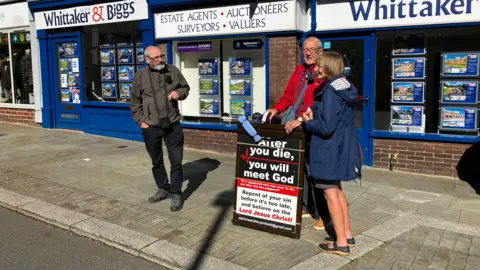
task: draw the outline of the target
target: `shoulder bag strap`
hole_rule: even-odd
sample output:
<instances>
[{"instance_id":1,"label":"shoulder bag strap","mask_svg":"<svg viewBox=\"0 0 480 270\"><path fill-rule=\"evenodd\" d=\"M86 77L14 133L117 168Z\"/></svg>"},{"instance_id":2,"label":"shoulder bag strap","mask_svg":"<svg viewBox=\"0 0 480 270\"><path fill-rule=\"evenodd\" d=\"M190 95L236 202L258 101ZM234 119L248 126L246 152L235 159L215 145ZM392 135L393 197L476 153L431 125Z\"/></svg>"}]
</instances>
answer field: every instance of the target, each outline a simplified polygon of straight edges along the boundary
<instances>
[{"instance_id":1,"label":"shoulder bag strap","mask_svg":"<svg viewBox=\"0 0 480 270\"><path fill-rule=\"evenodd\" d=\"M292 110L295 114L297 110L304 97L306 90L307 89L309 84L308 83L308 79L307 81L306 79L305 84L295 104Z\"/></svg>"}]
</instances>

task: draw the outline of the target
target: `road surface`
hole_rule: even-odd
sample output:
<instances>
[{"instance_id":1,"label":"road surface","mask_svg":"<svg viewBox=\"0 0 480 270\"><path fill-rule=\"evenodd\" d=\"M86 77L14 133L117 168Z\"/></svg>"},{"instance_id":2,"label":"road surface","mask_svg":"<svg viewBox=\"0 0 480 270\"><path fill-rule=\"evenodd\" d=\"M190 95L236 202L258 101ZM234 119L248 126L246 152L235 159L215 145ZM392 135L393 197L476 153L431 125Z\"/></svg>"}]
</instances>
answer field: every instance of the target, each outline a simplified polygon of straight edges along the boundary
<instances>
[{"instance_id":1,"label":"road surface","mask_svg":"<svg viewBox=\"0 0 480 270\"><path fill-rule=\"evenodd\" d=\"M86 238L19 214L4 208L0 207L0 269L4 270L35 269L47 269L51 270L62 269L77 269L81 270L92 269L99 269L103 270L110 269L150 269L154 270L161 269L167 269L142 259Z\"/></svg>"}]
</instances>

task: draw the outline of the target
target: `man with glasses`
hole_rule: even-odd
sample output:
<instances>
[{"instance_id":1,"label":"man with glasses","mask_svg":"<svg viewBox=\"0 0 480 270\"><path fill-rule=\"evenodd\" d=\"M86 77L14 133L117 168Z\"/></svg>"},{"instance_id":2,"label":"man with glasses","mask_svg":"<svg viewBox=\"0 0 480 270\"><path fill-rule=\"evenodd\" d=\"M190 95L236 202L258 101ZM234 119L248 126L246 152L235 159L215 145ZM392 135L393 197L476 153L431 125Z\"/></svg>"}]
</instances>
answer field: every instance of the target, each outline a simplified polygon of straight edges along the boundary
<instances>
[{"instance_id":1,"label":"man with glasses","mask_svg":"<svg viewBox=\"0 0 480 270\"><path fill-rule=\"evenodd\" d=\"M134 120L141 128L147 151L152 159L152 171L158 190L155 195L149 198L149 203L155 203L172 197L170 211L179 211L183 208L184 200L182 193L183 173L182 162L183 158L184 136L180 123L181 117L177 101L187 99L190 87L178 68L172 65L166 64L165 57L160 48L150 45L145 51L145 56L149 67L139 70L135 75L130 106ZM170 172L170 184L164 164L162 145L164 139L171 165Z\"/></svg>"},{"instance_id":2,"label":"man with glasses","mask_svg":"<svg viewBox=\"0 0 480 270\"><path fill-rule=\"evenodd\" d=\"M283 95L278 102L271 109L267 110L271 121L276 115L286 111L289 107L293 106L299 97L305 84L305 79L307 74L315 71L315 62L318 55L323 53L323 49L321 41L315 37L309 37L303 43L303 52L304 64L297 66L288 83ZM323 220L328 221L330 220L326 202L323 194L317 194L313 184L308 176L308 166L305 171L302 210L302 216L311 216L318 220L314 226L315 229L320 230L325 228ZM323 88L325 81L318 81L316 74L314 83L310 84L306 90L302 102L295 113L297 120L292 120L286 123L285 128L287 133L291 132L296 128L302 125L302 116L305 111L313 105L314 97L314 91ZM307 165L308 163L309 138L311 137L307 135L306 150L305 156Z\"/></svg>"}]
</instances>

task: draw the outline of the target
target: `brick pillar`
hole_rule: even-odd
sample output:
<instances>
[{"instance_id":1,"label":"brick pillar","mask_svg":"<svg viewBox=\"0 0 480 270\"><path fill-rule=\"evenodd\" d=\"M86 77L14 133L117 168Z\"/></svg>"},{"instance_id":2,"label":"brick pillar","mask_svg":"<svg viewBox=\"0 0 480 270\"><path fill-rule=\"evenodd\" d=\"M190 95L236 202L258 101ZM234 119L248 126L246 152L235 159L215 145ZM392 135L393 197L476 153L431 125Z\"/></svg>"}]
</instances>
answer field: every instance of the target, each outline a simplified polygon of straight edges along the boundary
<instances>
[{"instance_id":1,"label":"brick pillar","mask_svg":"<svg viewBox=\"0 0 480 270\"><path fill-rule=\"evenodd\" d=\"M15 123L31 125L35 125L35 110L33 109L24 109L8 108L4 108L0 107L0 121Z\"/></svg>"},{"instance_id":2,"label":"brick pillar","mask_svg":"<svg viewBox=\"0 0 480 270\"><path fill-rule=\"evenodd\" d=\"M271 54L265 57L269 57L270 79L270 94L269 98L270 106L271 107L278 102L284 91L293 72L298 64L300 64L300 52L298 44L299 44L298 38L294 36L292 37L271 37L269 40L269 53Z\"/></svg>"}]
</instances>

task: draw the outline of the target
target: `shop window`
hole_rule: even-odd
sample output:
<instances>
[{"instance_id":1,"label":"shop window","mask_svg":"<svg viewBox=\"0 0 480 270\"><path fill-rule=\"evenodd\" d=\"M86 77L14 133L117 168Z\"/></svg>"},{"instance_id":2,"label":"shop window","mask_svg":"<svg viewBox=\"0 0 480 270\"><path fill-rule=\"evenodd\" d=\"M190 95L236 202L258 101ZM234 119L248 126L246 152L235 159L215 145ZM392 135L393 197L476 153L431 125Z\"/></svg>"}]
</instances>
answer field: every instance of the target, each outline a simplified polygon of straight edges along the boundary
<instances>
[{"instance_id":1,"label":"shop window","mask_svg":"<svg viewBox=\"0 0 480 270\"><path fill-rule=\"evenodd\" d=\"M229 39L192 42L177 42L173 43L175 56L174 63L179 68L191 87L188 99L181 102L181 110L184 120L201 120L207 122L229 122L242 115L249 117L256 112L264 112L266 108L266 88L264 40L260 38L247 40L237 39Z\"/></svg>"},{"instance_id":2,"label":"shop window","mask_svg":"<svg viewBox=\"0 0 480 270\"><path fill-rule=\"evenodd\" d=\"M33 78L31 52L30 39L30 33L23 31L14 31L16 32L0 33L0 103L21 104L34 104L33 89Z\"/></svg>"},{"instance_id":3,"label":"shop window","mask_svg":"<svg viewBox=\"0 0 480 270\"><path fill-rule=\"evenodd\" d=\"M479 101L479 70L480 46L477 41L480 31L480 27L464 27L461 32L456 28L449 28L401 32L377 32L375 123L376 130L416 133L428 133L474 135L478 135L479 121L478 117Z\"/></svg>"},{"instance_id":4,"label":"shop window","mask_svg":"<svg viewBox=\"0 0 480 270\"><path fill-rule=\"evenodd\" d=\"M111 24L99 26L85 27L84 34L84 49L85 83L87 91L86 100L89 101L114 102L129 102L131 98L133 77L136 71L144 67L145 63L142 39L142 33L139 29L139 22L130 22L132 23Z\"/></svg>"}]
</instances>

